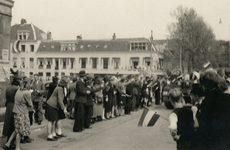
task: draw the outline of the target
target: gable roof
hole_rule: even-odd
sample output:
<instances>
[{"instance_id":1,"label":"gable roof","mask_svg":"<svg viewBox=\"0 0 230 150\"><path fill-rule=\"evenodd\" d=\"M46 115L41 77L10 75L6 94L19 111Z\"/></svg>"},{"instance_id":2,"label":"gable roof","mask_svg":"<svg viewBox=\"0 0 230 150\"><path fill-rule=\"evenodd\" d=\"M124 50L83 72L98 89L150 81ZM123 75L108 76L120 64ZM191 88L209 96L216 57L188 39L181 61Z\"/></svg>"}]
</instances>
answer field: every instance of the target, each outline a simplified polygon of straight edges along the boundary
<instances>
[{"instance_id":1,"label":"gable roof","mask_svg":"<svg viewBox=\"0 0 230 150\"><path fill-rule=\"evenodd\" d=\"M40 29L32 24L22 24L24 25L18 24L14 24L16 25L11 26L11 32L10 36L11 40L17 40L18 38L18 31L22 30L27 31L29 32L29 36L28 36L27 40L41 40L43 39L41 35L42 34L46 33Z\"/></svg>"}]
</instances>

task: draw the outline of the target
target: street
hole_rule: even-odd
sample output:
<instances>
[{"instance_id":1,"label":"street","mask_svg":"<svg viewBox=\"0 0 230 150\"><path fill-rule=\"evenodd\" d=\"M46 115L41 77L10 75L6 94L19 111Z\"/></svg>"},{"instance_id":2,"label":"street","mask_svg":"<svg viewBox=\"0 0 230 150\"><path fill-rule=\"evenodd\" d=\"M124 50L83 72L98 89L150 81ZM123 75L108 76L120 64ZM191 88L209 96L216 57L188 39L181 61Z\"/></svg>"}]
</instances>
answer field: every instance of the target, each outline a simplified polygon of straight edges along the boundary
<instances>
[{"instance_id":1,"label":"street","mask_svg":"<svg viewBox=\"0 0 230 150\"><path fill-rule=\"evenodd\" d=\"M168 126L169 125L168 118L169 115L172 110L167 110L164 105L156 106L154 104L149 109L156 110L161 116L153 127L137 127L138 122L142 113L143 109L138 111L132 112L132 115L128 115L122 116L101 122L96 123L92 125L92 129L86 129L82 132L72 132L72 129L74 121L67 119L63 120L63 125L62 127L63 133L67 134L67 137L57 140L59 141L51 142L46 140L47 136L47 132L45 127L46 121L43 122L43 128L34 129L30 136L35 140L31 143L25 144L21 144L21 150L52 150L56 149L65 150L71 150L75 149L86 150L138 150L142 149L147 150L149 149L154 150L169 150L176 149L176 144L173 140L169 133Z\"/></svg>"}]
</instances>

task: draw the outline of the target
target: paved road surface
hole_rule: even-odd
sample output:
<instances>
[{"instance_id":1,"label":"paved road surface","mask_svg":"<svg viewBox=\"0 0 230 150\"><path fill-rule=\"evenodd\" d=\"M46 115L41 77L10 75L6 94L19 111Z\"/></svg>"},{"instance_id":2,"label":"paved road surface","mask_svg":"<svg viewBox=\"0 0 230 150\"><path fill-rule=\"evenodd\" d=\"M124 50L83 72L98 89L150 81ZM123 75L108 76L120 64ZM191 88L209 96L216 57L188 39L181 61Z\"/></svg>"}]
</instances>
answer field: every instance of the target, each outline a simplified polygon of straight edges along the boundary
<instances>
[{"instance_id":1,"label":"paved road surface","mask_svg":"<svg viewBox=\"0 0 230 150\"><path fill-rule=\"evenodd\" d=\"M176 143L172 139L169 133L168 126L169 125L168 118L169 114L172 110L168 110L162 105L160 106L151 106L150 109L157 110L160 115L161 116L153 127L137 127L137 125L143 110L132 112L132 115L128 115L101 122L96 123L92 125L92 129L87 129L80 133L76 133L72 132L73 122L75 121L67 119L63 120L63 132L69 136L66 137L54 142L46 141L47 133L46 128L37 129L32 132L31 136L34 140L33 143L21 144L21 150L57 150L55 149L63 150L76 150L74 149L83 150L151 150L172 150L176 149Z\"/></svg>"}]
</instances>

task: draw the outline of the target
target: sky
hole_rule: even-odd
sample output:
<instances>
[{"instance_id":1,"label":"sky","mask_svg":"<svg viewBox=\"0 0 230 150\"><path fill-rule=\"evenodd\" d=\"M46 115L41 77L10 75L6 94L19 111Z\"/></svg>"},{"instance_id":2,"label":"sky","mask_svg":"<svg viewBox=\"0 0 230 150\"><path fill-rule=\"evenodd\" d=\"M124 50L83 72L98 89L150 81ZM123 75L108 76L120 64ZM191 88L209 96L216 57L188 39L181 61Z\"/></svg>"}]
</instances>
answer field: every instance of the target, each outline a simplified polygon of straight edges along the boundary
<instances>
[{"instance_id":1,"label":"sky","mask_svg":"<svg viewBox=\"0 0 230 150\"><path fill-rule=\"evenodd\" d=\"M162 39L167 39L168 33L167 26L174 21L170 14L179 6L181 6L194 9L198 15L203 17L204 21L212 28L217 40L230 40L230 0L14 0L14 5L12 9L12 20L11 25L20 24L20 20L23 18L27 20L27 23L31 23L45 32L51 32L53 40L74 40L79 35L81 35L83 39L112 39L112 35L115 33L117 38L140 38L138 37L150 38L152 30L153 35L153 39L157 40Z\"/></svg>"}]
</instances>

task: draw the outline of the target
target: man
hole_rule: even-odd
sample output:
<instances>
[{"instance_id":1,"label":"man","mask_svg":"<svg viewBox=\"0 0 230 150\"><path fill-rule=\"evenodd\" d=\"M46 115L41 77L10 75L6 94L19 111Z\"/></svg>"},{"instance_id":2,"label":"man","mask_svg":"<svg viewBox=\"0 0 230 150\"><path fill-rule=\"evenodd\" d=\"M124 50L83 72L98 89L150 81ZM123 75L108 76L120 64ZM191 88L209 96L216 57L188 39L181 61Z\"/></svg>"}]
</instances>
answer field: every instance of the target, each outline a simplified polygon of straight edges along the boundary
<instances>
[{"instance_id":1,"label":"man","mask_svg":"<svg viewBox=\"0 0 230 150\"><path fill-rule=\"evenodd\" d=\"M87 94L90 94L90 91L86 89L86 82L85 84L86 78L86 74L84 70L81 70L79 73L80 78L77 82L76 85L76 89L75 106L75 113L74 111L75 120L73 128L74 133L75 132L79 132L83 131L84 127L84 113L85 115L84 105L87 101Z\"/></svg>"},{"instance_id":2,"label":"man","mask_svg":"<svg viewBox=\"0 0 230 150\"><path fill-rule=\"evenodd\" d=\"M70 114L69 119L74 119L74 102L76 95L76 86L77 78L75 78L77 77L73 78L73 84L72 82L69 86L69 96L68 107Z\"/></svg>"},{"instance_id":3,"label":"man","mask_svg":"<svg viewBox=\"0 0 230 150\"><path fill-rule=\"evenodd\" d=\"M45 90L45 88L43 83L40 79L39 81L39 76L38 74L34 74L34 80L31 85L31 87L33 91L31 94L31 97L32 99L35 112L34 114L35 122L38 123L39 126L43 120L43 113L42 109L43 103L43 94Z\"/></svg>"}]
</instances>

